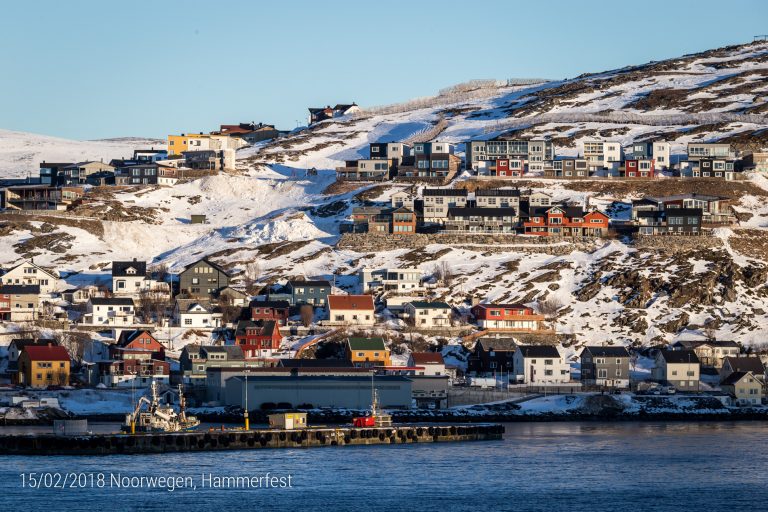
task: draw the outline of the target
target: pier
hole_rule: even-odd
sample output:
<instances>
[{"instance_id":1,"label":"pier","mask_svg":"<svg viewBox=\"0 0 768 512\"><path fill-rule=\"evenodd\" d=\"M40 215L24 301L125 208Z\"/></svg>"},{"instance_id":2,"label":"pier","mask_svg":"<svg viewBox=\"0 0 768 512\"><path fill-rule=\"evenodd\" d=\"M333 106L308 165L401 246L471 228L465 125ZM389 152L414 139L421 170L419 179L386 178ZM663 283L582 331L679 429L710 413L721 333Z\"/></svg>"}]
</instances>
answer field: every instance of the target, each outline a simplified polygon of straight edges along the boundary
<instances>
[{"instance_id":1,"label":"pier","mask_svg":"<svg viewBox=\"0 0 768 512\"><path fill-rule=\"evenodd\" d=\"M340 446L387 445L445 442L487 441L503 439L504 426L496 424L468 424L464 425L397 425L389 427L360 428L347 426L321 428L317 427L289 430L272 429L242 430L217 430L171 433L121 434L94 434L71 436L41 435L12 435L0 436L0 452L9 455L88 455L143 454L229 450L246 450L266 448L302 448Z\"/></svg>"}]
</instances>

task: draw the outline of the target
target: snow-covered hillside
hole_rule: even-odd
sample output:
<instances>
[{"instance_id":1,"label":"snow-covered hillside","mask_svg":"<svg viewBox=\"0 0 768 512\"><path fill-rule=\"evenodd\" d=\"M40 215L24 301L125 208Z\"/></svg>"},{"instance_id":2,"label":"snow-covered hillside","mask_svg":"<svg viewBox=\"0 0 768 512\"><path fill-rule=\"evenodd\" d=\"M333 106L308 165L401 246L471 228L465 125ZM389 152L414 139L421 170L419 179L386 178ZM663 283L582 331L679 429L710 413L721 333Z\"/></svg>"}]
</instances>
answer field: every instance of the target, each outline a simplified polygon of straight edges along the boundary
<instances>
[{"instance_id":1,"label":"snow-covered hillside","mask_svg":"<svg viewBox=\"0 0 768 512\"><path fill-rule=\"evenodd\" d=\"M361 185L356 188L334 187L334 168L346 160L367 156L367 144L374 141L419 140L430 138L461 143L473 137L489 137L515 129L521 136L548 135L554 140L558 154L575 154L580 139L599 136L628 142L637 138L663 136L678 154L690 140L727 139L743 149L762 145L768 122L762 117L768 103L768 43L757 43L557 82L525 86L488 86L366 111L351 117L324 122L281 139L239 151L237 171L189 181L175 187L121 191L104 200L105 207L129 209L139 218L128 222L88 218L97 225L54 218L0 221L0 264L12 264L23 255L35 256L35 261L79 274L70 279L81 282L105 277L105 265L114 259L139 258L169 263L173 271L205 255L239 273L249 262L258 260L264 282L296 276L336 277L337 284L354 289L353 273L366 266L418 266L428 275L439 261L446 261L457 276L452 288L437 291L453 305L465 309L471 296L492 300L517 300L530 303L552 298L563 305L555 325L572 349L585 342L647 343L703 335L705 324L719 336L755 344L764 342L768 324L767 264L768 182L759 175L743 182L712 184L663 178L654 183L559 182L541 179L526 180L522 186L546 190L559 199L590 197L591 203L608 209L616 219L626 214L626 203L643 195L690 191L711 192L734 197L743 225L720 230L701 247L637 247L620 240L605 240L590 248L577 248L569 254L524 253L521 248L490 252L487 247L432 245L370 252L337 247L339 225L356 205L385 200L405 184ZM70 157L67 143L0 131L1 168L10 169L7 155L34 154L40 160L69 160L89 148L82 158L98 158L93 143L75 143ZM189 224L190 214L207 214L209 224ZM125 156L126 145L103 157ZM690 293L706 285L706 293Z\"/></svg>"},{"instance_id":2,"label":"snow-covered hillside","mask_svg":"<svg viewBox=\"0 0 768 512\"><path fill-rule=\"evenodd\" d=\"M78 141L0 129L0 178L24 178L29 175L37 176L41 161L56 162L75 162L93 160L101 160L108 161L114 158L132 157L134 149L154 147L160 149L165 147L165 142L161 140L138 138L128 138L88 141Z\"/></svg>"}]
</instances>

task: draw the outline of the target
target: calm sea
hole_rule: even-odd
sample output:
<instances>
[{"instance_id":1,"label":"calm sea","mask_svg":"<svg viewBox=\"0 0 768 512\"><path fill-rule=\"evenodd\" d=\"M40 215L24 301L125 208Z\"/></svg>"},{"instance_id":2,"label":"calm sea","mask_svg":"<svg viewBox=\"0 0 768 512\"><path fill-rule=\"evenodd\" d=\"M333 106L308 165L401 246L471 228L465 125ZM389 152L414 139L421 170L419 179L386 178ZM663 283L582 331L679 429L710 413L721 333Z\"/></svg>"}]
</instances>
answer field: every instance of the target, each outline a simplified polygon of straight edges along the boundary
<instances>
[{"instance_id":1,"label":"calm sea","mask_svg":"<svg viewBox=\"0 0 768 512\"><path fill-rule=\"evenodd\" d=\"M509 423L504 441L426 445L242 451L142 456L72 457L34 457L0 456L0 502L5 510L53 508L59 510L222 511L226 510L367 511L445 511L476 510L543 511L588 510L592 511L768 510L768 445L765 441L768 423L568 423ZM242 488L211 488L215 479L207 477L257 477L248 481L252 487ZM178 477L185 482L171 492L167 484L149 489L146 478L159 476ZM66 474L78 476L79 484L62 489L49 487ZM47 474L41 487L29 488L29 474Z\"/></svg>"}]
</instances>

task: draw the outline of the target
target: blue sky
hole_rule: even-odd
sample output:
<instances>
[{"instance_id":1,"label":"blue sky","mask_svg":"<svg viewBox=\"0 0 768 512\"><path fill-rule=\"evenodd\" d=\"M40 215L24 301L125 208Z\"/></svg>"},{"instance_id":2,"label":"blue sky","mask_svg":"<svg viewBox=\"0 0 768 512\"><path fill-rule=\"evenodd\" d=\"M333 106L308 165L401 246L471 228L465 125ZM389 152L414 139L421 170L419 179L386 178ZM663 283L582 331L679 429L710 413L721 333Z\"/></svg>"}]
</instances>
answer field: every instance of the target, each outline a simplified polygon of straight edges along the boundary
<instances>
[{"instance_id":1,"label":"blue sky","mask_svg":"<svg viewBox=\"0 0 768 512\"><path fill-rule=\"evenodd\" d=\"M187 0L147 1L26 0L4 3L0 20L0 128L84 139L130 136L164 137L168 132L209 131L224 123L261 120L287 130L306 118L306 107L355 101L363 106L385 104L433 94L440 88L471 79L523 77L561 78L676 56L720 46L751 41L753 35L768 32L768 2L761 0L645 0L638 2L579 0L494 1L490 0L283 1L279 2Z\"/></svg>"}]
</instances>

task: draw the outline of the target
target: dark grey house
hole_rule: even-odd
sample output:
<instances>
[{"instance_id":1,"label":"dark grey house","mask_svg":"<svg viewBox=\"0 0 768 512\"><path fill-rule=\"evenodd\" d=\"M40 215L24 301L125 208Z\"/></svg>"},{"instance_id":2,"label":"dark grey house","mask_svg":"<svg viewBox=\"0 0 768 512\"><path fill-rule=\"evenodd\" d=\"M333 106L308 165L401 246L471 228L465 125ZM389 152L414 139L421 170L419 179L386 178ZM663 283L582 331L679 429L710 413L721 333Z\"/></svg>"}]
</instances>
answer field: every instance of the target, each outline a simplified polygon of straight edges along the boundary
<instances>
[{"instance_id":1,"label":"dark grey house","mask_svg":"<svg viewBox=\"0 0 768 512\"><path fill-rule=\"evenodd\" d=\"M221 267L205 259L202 259L188 266L179 275L179 287L180 293L191 297L206 298L215 298L220 290L229 286L230 278L228 272Z\"/></svg>"},{"instance_id":2,"label":"dark grey house","mask_svg":"<svg viewBox=\"0 0 768 512\"><path fill-rule=\"evenodd\" d=\"M307 304L314 306L326 307L328 295L331 293L331 283L326 280L292 280L278 290L268 293L269 301L283 300L288 301L291 306L299 306Z\"/></svg>"},{"instance_id":3,"label":"dark grey house","mask_svg":"<svg viewBox=\"0 0 768 512\"><path fill-rule=\"evenodd\" d=\"M703 212L701 208L667 208L663 210L637 211L637 223L640 235L700 235L702 222Z\"/></svg>"},{"instance_id":4,"label":"dark grey house","mask_svg":"<svg viewBox=\"0 0 768 512\"><path fill-rule=\"evenodd\" d=\"M203 346L196 344L189 344L184 347L179 358L179 362L183 383L187 384L205 386L206 370L212 367L239 367L243 365L244 357L242 349L239 345L225 346Z\"/></svg>"},{"instance_id":5,"label":"dark grey house","mask_svg":"<svg viewBox=\"0 0 768 512\"><path fill-rule=\"evenodd\" d=\"M580 355L581 369L581 381L583 385L592 386L601 386L615 388L629 388L630 380L629 367L630 355L625 347L607 347L585 346Z\"/></svg>"},{"instance_id":6,"label":"dark grey house","mask_svg":"<svg viewBox=\"0 0 768 512\"><path fill-rule=\"evenodd\" d=\"M464 208L448 208L448 215L443 227L444 231L468 233L513 234L517 231L517 210L511 207L501 208Z\"/></svg>"}]
</instances>

